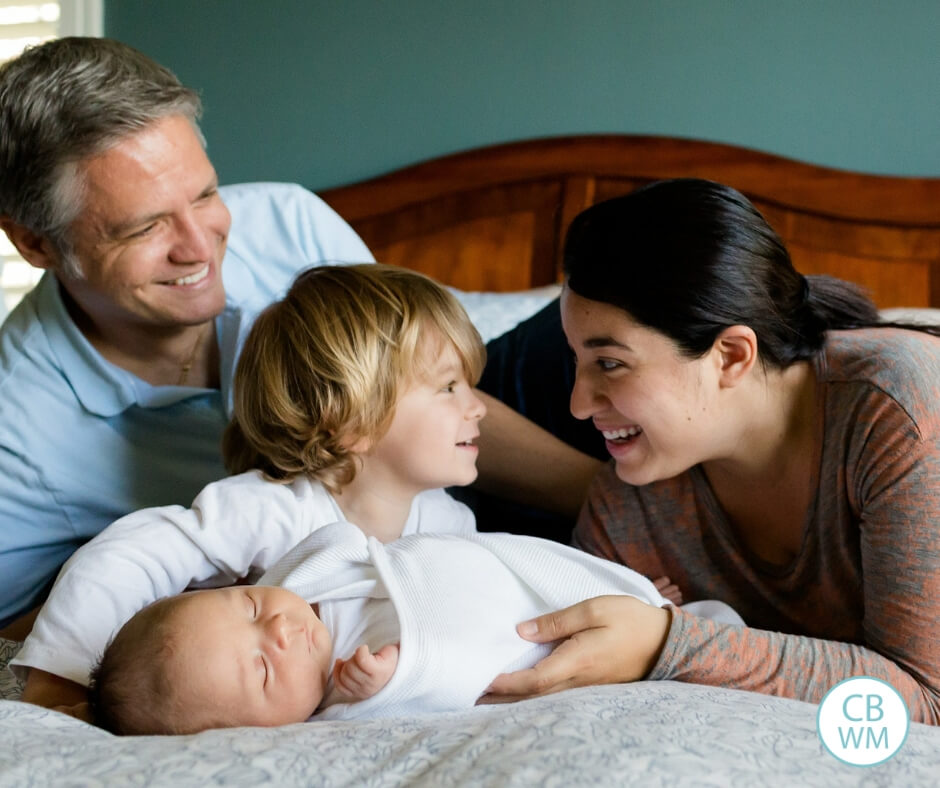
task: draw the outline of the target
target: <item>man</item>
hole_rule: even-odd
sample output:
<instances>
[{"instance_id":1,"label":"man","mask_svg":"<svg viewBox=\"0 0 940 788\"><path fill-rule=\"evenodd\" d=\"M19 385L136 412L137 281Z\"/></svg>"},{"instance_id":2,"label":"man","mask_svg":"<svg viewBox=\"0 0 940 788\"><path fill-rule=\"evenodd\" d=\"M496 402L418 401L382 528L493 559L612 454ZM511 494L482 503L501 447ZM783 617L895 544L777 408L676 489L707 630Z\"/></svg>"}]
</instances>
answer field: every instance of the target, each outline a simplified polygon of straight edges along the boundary
<instances>
[{"instance_id":1,"label":"man","mask_svg":"<svg viewBox=\"0 0 940 788\"><path fill-rule=\"evenodd\" d=\"M0 329L0 573L6 580L0 603L0 635L21 636L29 627L28 615L17 627L7 627L41 602L58 568L74 549L121 515L149 505L189 502L200 488L225 474L217 445L229 411L230 385L241 341L255 313L285 290L296 270L310 264L371 260L371 255L353 231L319 199L296 186L219 188L198 128L199 100L170 72L129 47L104 39L66 38L34 48L0 68L0 224L26 261L48 272ZM481 443L481 477L494 489L574 515L597 462L567 447L488 396L489 414ZM47 697L39 677L32 675L24 699L50 703L66 702L56 685Z\"/></svg>"}]
</instances>

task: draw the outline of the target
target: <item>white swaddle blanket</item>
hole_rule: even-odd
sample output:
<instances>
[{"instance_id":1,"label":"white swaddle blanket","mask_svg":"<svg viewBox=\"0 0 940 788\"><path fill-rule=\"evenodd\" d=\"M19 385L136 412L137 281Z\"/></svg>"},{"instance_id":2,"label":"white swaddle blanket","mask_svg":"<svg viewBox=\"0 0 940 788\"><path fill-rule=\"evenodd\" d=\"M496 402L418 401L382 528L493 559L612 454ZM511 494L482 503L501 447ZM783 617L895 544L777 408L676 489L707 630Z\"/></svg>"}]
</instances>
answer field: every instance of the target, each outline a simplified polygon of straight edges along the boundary
<instances>
[{"instance_id":1,"label":"white swaddle blanket","mask_svg":"<svg viewBox=\"0 0 940 788\"><path fill-rule=\"evenodd\" d=\"M532 537L498 533L482 533L470 535L419 534L383 544L346 522L323 526L300 543L259 580L260 584L282 586L319 605L322 619L334 638L334 657L346 657L363 641L374 649L389 641L389 619L397 617L400 654L394 677L374 697L355 703L327 703L313 719L358 719L471 708L497 674L533 665L550 652L550 646L528 643L514 631L518 622L603 594L629 594L658 607L668 604L649 580L635 571L557 543ZM728 623L743 623L727 605L709 603ZM382 625L382 643L368 637L369 622Z\"/></svg>"}]
</instances>

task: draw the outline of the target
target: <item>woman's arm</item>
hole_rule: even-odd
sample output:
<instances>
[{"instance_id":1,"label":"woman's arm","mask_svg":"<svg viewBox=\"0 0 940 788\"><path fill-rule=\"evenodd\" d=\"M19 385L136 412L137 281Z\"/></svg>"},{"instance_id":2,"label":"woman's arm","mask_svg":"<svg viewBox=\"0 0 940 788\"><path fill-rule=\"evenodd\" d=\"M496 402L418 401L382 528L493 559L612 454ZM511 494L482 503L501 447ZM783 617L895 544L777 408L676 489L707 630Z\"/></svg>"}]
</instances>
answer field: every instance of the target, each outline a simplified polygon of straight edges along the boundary
<instances>
[{"instance_id":1,"label":"woman's arm","mask_svg":"<svg viewBox=\"0 0 940 788\"><path fill-rule=\"evenodd\" d=\"M659 632L637 618L629 601L612 598L600 606L593 600L535 620L535 636L520 628L523 636L541 643L567 636L561 647L533 669L497 678L490 691L514 697L538 694L577 685L628 681L642 676L740 688L816 702L837 682L852 675L870 675L887 681L904 696L913 720L940 725L940 653L937 636L940 619L940 490L940 467L935 449L897 439L904 431L894 423L873 443L883 449L865 465L858 464L848 480L861 513L856 546L846 545L846 553L859 552L860 603L862 644L719 624L675 609L658 658L647 673L641 674L644 657L653 657L653 646L631 654L628 643L640 633L654 638ZM825 595L817 590L819 600L813 621L803 621L804 627L824 632L844 613L826 608ZM578 533L597 536L590 549L616 558L616 547L603 539L604 529L582 529ZM824 514L822 522L835 523L837 516ZM844 538L850 540L853 529L849 527ZM849 579L835 581L850 587ZM830 536L839 530L832 524Z\"/></svg>"}]
</instances>

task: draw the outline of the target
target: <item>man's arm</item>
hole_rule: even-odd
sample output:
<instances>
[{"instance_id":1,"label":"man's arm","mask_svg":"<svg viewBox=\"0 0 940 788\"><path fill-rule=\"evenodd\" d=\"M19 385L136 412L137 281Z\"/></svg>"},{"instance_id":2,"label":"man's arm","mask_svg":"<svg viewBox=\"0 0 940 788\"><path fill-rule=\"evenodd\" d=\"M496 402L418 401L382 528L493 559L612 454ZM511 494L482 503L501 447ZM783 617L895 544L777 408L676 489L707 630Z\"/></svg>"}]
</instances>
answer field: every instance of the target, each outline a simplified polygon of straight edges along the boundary
<instances>
[{"instance_id":1,"label":"man's arm","mask_svg":"<svg viewBox=\"0 0 940 788\"><path fill-rule=\"evenodd\" d=\"M480 453L478 463L480 474L478 484L482 490L525 504L538 507L576 518L586 495L589 482L602 466L601 462L569 446L490 395L478 390L477 394L487 406L487 416L481 423Z\"/></svg>"}]
</instances>

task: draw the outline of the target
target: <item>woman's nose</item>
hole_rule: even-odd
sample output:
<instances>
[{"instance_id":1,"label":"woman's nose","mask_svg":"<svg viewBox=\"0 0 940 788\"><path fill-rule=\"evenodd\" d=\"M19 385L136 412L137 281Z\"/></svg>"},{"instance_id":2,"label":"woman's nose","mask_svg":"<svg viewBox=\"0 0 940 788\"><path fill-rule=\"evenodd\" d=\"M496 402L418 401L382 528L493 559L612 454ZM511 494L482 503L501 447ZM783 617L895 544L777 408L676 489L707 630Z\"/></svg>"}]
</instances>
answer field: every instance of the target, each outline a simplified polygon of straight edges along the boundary
<instances>
[{"instance_id":1,"label":"woman's nose","mask_svg":"<svg viewBox=\"0 0 940 788\"><path fill-rule=\"evenodd\" d=\"M575 379L570 398L570 411L575 418L584 420L589 418L595 413L597 396L593 386L586 375L576 369Z\"/></svg>"}]
</instances>

